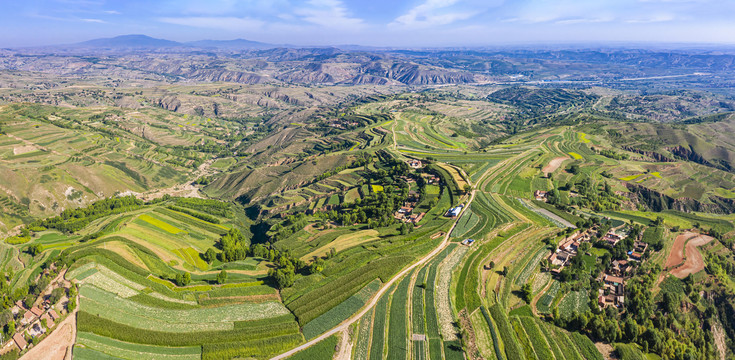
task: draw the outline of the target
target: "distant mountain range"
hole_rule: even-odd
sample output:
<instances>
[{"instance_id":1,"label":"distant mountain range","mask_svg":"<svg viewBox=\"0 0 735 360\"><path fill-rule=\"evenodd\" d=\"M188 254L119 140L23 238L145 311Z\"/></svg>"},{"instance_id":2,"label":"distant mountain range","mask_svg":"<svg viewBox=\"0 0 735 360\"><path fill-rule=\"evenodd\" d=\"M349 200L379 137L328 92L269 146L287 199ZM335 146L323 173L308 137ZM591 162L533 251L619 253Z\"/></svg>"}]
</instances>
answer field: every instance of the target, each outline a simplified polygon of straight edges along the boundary
<instances>
[{"instance_id":1,"label":"distant mountain range","mask_svg":"<svg viewBox=\"0 0 735 360\"><path fill-rule=\"evenodd\" d=\"M189 42L179 42L163 39L159 39L144 35L123 35L110 38L100 38L74 44L70 47L93 48L122 49L128 49L137 48L141 49L164 48L183 47L206 48L214 48L232 50L255 49L268 49L280 47L295 47L291 45L278 44L271 44L243 39L225 40L204 40Z\"/></svg>"}]
</instances>

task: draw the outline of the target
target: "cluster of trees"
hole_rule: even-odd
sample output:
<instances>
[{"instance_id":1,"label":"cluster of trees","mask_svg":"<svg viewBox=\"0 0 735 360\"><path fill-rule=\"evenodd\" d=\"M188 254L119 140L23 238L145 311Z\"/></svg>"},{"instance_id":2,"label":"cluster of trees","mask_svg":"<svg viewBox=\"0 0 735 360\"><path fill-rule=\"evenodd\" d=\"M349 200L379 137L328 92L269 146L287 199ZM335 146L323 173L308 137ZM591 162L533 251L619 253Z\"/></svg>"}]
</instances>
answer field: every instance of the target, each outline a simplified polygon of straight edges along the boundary
<instances>
[{"instance_id":1,"label":"cluster of trees","mask_svg":"<svg viewBox=\"0 0 735 360\"><path fill-rule=\"evenodd\" d=\"M290 252L277 249L269 244L257 244L251 247L248 241L238 229L231 229L227 234L222 235L218 245L222 251L219 255L213 248L208 249L202 256L204 260L210 263L217 259L223 262L228 262L242 260L249 256L264 258L274 263L277 266L269 271L269 275L274 281L277 288L282 289L293 285L296 271L307 270L306 264L301 260L291 256ZM223 283L226 281L227 276L226 272L222 271L217 275L217 283ZM180 279L186 284L191 280L189 273L187 273L177 275L176 283L180 285L178 275L185 276L189 275L187 282L185 278ZM319 272L323 269L325 264L321 263Z\"/></svg>"},{"instance_id":2,"label":"cluster of trees","mask_svg":"<svg viewBox=\"0 0 735 360\"><path fill-rule=\"evenodd\" d=\"M338 209L334 209L328 212L320 213L319 216L338 222L343 225L351 225L355 223L367 223L370 228L376 228L392 225L395 221L393 215L404 203L408 197L408 188L404 187L394 191L394 187L389 185L383 185L384 191L376 193L371 193L362 199L356 199L353 204L343 203Z\"/></svg>"},{"instance_id":3,"label":"cluster of trees","mask_svg":"<svg viewBox=\"0 0 735 360\"><path fill-rule=\"evenodd\" d=\"M625 153L620 153L616 152L613 150L602 149L596 152L600 153L599 154L612 159L619 160L627 160L629 157L629 155Z\"/></svg>"},{"instance_id":4,"label":"cluster of trees","mask_svg":"<svg viewBox=\"0 0 735 360\"><path fill-rule=\"evenodd\" d=\"M186 286L190 284L191 282L191 274L187 272L183 272L185 273L177 273L175 277L175 283L179 286Z\"/></svg>"},{"instance_id":5,"label":"cluster of trees","mask_svg":"<svg viewBox=\"0 0 735 360\"><path fill-rule=\"evenodd\" d=\"M614 259L619 260L623 260L628 258L628 252L632 250L634 246L634 243L638 238L642 230L642 225L635 224L630 226L629 227L629 232L627 236L616 244L615 246L611 248L611 254Z\"/></svg>"},{"instance_id":6,"label":"cluster of trees","mask_svg":"<svg viewBox=\"0 0 735 360\"><path fill-rule=\"evenodd\" d=\"M225 234L221 236L219 243L222 251L220 254L220 262L228 262L246 259L250 251L249 245L247 241L240 231L240 230L233 228Z\"/></svg>"},{"instance_id":7,"label":"cluster of trees","mask_svg":"<svg viewBox=\"0 0 735 360\"><path fill-rule=\"evenodd\" d=\"M727 283L727 278L731 277L735 278L735 264L729 260L726 256L716 253L711 253L711 252L707 254L706 265L706 271L711 274L719 278L725 282L723 283Z\"/></svg>"},{"instance_id":8,"label":"cluster of trees","mask_svg":"<svg viewBox=\"0 0 735 360\"><path fill-rule=\"evenodd\" d=\"M134 210L144 205L143 201L132 196L116 197L105 199L96 202L85 208L63 210L59 216L36 221L30 224L28 227L34 230L55 229L67 233L75 232L83 228L92 221L99 218L113 214Z\"/></svg>"},{"instance_id":9,"label":"cluster of trees","mask_svg":"<svg viewBox=\"0 0 735 360\"><path fill-rule=\"evenodd\" d=\"M593 288L590 292L590 310L584 313L574 313L560 314L556 308L553 315L555 324L571 331L581 331L596 340L612 343L616 342L637 343L647 352L656 353L665 359L678 360L716 359L712 333L704 330L710 328L713 311L684 313L681 303L684 299L674 293L665 292L659 304L654 301L652 290L661 270L660 266L647 264L637 269L636 276L626 283L625 311L621 311L614 307L608 307L603 310L599 309L596 303L597 290Z\"/></svg>"},{"instance_id":10,"label":"cluster of trees","mask_svg":"<svg viewBox=\"0 0 735 360\"><path fill-rule=\"evenodd\" d=\"M581 180L575 183L569 182L549 191L547 195L547 202L561 209L566 209L573 206L587 207L596 211L613 210L618 210L623 199L620 196L616 195L608 183L604 182L600 184L595 183L590 177L584 176ZM567 199L561 196L560 191L575 191L579 196L571 196Z\"/></svg>"},{"instance_id":11,"label":"cluster of trees","mask_svg":"<svg viewBox=\"0 0 735 360\"><path fill-rule=\"evenodd\" d=\"M175 205L180 207L184 207L195 210L204 212L209 214L228 218L232 216L232 211L229 203L216 200L195 198L176 198Z\"/></svg>"},{"instance_id":12,"label":"cluster of trees","mask_svg":"<svg viewBox=\"0 0 735 360\"><path fill-rule=\"evenodd\" d=\"M269 231L271 241L276 242L287 238L296 232L304 228L308 223L307 216L303 213L297 213L290 215L286 216L284 220L272 226Z\"/></svg>"}]
</instances>

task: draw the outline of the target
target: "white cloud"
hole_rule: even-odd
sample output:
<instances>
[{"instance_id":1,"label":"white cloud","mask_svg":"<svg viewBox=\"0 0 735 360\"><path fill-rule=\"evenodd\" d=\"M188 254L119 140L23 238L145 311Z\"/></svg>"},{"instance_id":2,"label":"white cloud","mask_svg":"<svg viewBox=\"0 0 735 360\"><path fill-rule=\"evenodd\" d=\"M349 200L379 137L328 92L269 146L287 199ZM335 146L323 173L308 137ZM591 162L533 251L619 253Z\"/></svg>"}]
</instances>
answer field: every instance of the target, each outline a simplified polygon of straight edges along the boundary
<instances>
[{"instance_id":1,"label":"white cloud","mask_svg":"<svg viewBox=\"0 0 735 360\"><path fill-rule=\"evenodd\" d=\"M600 18L580 18L564 19L555 21L555 24L566 25L581 24L600 23L613 21L615 19L608 17L602 17Z\"/></svg>"},{"instance_id":2,"label":"white cloud","mask_svg":"<svg viewBox=\"0 0 735 360\"><path fill-rule=\"evenodd\" d=\"M228 17L163 17L158 20L167 23L181 25L204 28L219 29L242 31L254 31L262 28L265 24L265 22L261 20L248 18Z\"/></svg>"},{"instance_id":3,"label":"white cloud","mask_svg":"<svg viewBox=\"0 0 735 360\"><path fill-rule=\"evenodd\" d=\"M308 7L304 7L295 9L294 14L301 17L304 21L327 28L333 28L352 29L364 27L364 22L361 18L351 17L347 9L341 1L337 0L308 0Z\"/></svg>"},{"instance_id":4,"label":"white cloud","mask_svg":"<svg viewBox=\"0 0 735 360\"><path fill-rule=\"evenodd\" d=\"M83 19L79 19L84 22L97 23L106 23L106 21L100 19L88 18L81 18Z\"/></svg>"},{"instance_id":5,"label":"white cloud","mask_svg":"<svg viewBox=\"0 0 735 360\"><path fill-rule=\"evenodd\" d=\"M661 15L657 15L650 17L646 18L642 18L630 19L624 21L627 23L649 23L666 22L675 20L676 18L675 16L668 14L659 14Z\"/></svg>"},{"instance_id":6,"label":"white cloud","mask_svg":"<svg viewBox=\"0 0 735 360\"><path fill-rule=\"evenodd\" d=\"M406 13L398 17L389 25L394 26L419 27L437 26L450 24L458 21L467 19L477 14L477 11L445 11L450 7L458 3L458 0L425 0L427 1L411 9Z\"/></svg>"}]
</instances>

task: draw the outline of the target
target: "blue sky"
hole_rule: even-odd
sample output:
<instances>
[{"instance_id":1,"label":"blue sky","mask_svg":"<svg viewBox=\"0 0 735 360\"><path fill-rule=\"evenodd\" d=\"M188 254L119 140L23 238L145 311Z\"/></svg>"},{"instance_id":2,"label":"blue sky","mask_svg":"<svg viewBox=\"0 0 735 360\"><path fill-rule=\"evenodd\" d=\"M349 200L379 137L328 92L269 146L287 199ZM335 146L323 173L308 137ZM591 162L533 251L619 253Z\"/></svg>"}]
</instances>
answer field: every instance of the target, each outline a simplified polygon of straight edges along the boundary
<instances>
[{"instance_id":1,"label":"blue sky","mask_svg":"<svg viewBox=\"0 0 735 360\"><path fill-rule=\"evenodd\" d=\"M477 46L531 43L632 42L722 43L735 44L735 0L407 0L206 0L0 0L0 46L9 47L71 43L95 38L129 34L142 34L179 41L243 38L265 42L304 45L354 44L384 46Z\"/></svg>"}]
</instances>

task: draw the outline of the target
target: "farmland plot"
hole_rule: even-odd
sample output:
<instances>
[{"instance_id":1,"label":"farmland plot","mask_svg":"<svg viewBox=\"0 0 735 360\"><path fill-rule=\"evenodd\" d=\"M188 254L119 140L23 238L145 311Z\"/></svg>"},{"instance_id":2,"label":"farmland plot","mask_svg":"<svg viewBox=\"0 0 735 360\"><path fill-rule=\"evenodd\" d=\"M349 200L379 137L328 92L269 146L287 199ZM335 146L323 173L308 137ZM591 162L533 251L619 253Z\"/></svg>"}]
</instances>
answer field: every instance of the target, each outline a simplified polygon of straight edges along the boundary
<instances>
[{"instance_id":1,"label":"farmland plot","mask_svg":"<svg viewBox=\"0 0 735 360\"><path fill-rule=\"evenodd\" d=\"M145 329L176 332L183 332L233 329L233 322L262 319L287 314L288 310L281 304L273 302L255 303L248 303L211 308L202 308L187 310L172 310L155 308L118 297L111 293L91 287L83 286L80 292L82 296L80 304L81 309L101 316L119 323Z\"/></svg>"},{"instance_id":2,"label":"farmland plot","mask_svg":"<svg viewBox=\"0 0 735 360\"><path fill-rule=\"evenodd\" d=\"M76 346L82 346L117 358L133 360L143 359L148 360L193 360L201 358L201 347L196 346L188 347L166 347L128 343L96 335L92 333L81 332L77 334L77 341Z\"/></svg>"}]
</instances>

